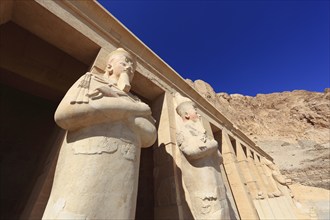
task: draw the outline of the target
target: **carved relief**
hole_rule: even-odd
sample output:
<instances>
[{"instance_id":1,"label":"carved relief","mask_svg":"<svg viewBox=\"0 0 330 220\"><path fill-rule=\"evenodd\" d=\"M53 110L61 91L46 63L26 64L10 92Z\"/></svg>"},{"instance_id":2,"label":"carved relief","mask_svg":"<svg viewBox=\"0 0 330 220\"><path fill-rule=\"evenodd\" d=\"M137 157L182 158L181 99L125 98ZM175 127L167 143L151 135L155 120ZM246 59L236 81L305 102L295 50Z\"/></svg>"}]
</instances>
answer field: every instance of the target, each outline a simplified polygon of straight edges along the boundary
<instances>
[{"instance_id":1,"label":"carved relief","mask_svg":"<svg viewBox=\"0 0 330 220\"><path fill-rule=\"evenodd\" d=\"M185 193L190 200L188 203L195 219L230 219L229 214L228 205L226 199L226 193L220 171L220 166L222 162L222 157L218 149L218 143L212 138L208 137L201 121L195 105L192 101L176 93L177 108L175 109L180 117L177 122L177 143L181 153L181 167L184 186L186 193Z\"/></svg>"},{"instance_id":2,"label":"carved relief","mask_svg":"<svg viewBox=\"0 0 330 220\"><path fill-rule=\"evenodd\" d=\"M130 83L133 79L136 63L133 56L124 50L120 48L110 53L105 72L101 75L89 72L84 75L72 86L64 97L55 113L55 120L58 125L68 131L59 156L52 191L43 218L48 219L59 219L65 216L74 220L77 216L89 219L134 219L137 191L139 159L141 147L150 147L156 139L156 130L149 106L130 93ZM58 212L58 201L65 201L65 206Z\"/></svg>"}]
</instances>

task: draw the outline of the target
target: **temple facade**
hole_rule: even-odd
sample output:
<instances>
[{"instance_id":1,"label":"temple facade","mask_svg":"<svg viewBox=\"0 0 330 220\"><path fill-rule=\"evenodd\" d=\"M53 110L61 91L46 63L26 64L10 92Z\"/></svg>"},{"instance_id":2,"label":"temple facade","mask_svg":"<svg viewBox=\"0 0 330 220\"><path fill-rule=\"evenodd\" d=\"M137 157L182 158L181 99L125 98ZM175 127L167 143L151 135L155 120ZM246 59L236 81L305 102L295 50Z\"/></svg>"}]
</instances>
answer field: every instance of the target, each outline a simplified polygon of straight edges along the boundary
<instances>
[{"instance_id":1,"label":"temple facade","mask_svg":"<svg viewBox=\"0 0 330 220\"><path fill-rule=\"evenodd\" d=\"M204 204L218 200L213 196L206 196L202 204L195 202L192 195L193 187L187 182L197 182L201 179L192 180L187 171L185 152L179 147L185 143L178 140L178 132L182 128L180 116L176 111L179 104L176 98L177 94L192 101L201 120L204 143L209 143L221 155L212 161L214 168L214 188L219 188L221 200L220 206L226 206L226 214L219 214L225 219L298 219L294 203L288 185L290 181L280 174L272 158L254 143L209 102L185 82L185 80L96 1L47 1L41 0L21 1L7 0L0 3L1 131L1 219L42 219L52 190L61 145L67 140L66 130L59 127L54 121L54 113L63 97L72 85L87 72L96 75L104 74L110 53L121 47L136 59L136 70L130 86L130 93L149 106L154 119L157 138L155 142L146 148L142 148L139 157L136 198L132 196L134 207L126 209L137 219L189 219L196 218L194 207L200 205L204 214L210 212L211 206ZM77 213L76 218L93 219L85 213ZM91 164L87 169L98 172L95 167ZM211 166L207 162L197 166ZM99 203L98 208L101 212L104 207ZM116 172L110 177L116 178ZM108 202L113 203L111 197Z\"/></svg>"}]
</instances>

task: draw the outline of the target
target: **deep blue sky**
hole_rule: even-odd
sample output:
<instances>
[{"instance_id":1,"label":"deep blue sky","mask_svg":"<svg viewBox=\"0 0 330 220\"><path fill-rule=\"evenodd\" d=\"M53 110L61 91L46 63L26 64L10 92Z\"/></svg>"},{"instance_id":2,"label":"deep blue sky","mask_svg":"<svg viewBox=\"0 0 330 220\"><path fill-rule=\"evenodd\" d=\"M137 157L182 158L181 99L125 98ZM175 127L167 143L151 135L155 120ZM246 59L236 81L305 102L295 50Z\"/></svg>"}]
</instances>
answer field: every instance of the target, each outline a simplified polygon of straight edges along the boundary
<instances>
[{"instance_id":1,"label":"deep blue sky","mask_svg":"<svg viewBox=\"0 0 330 220\"><path fill-rule=\"evenodd\" d=\"M329 14L330 8L328 0L319 1L315 0L311 1L248 1L124 1L98 0L102 5L141 40L184 78L201 79L209 83L216 92L238 93L253 96L259 93L269 93L301 89L313 91L323 91L325 87L330 87L329 64Z\"/></svg>"}]
</instances>

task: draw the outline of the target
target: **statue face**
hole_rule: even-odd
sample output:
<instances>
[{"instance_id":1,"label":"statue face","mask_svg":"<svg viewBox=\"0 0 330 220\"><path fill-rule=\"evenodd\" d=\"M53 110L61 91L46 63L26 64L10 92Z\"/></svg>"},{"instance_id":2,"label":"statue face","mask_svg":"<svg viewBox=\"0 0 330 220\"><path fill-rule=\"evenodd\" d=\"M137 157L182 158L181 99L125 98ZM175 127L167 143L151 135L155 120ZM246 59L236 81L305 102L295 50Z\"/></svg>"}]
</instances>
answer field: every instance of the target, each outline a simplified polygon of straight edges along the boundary
<instances>
[{"instance_id":1,"label":"statue face","mask_svg":"<svg viewBox=\"0 0 330 220\"><path fill-rule=\"evenodd\" d=\"M125 92L129 92L131 88L130 84L134 76L135 69L133 61L129 57L124 54L115 54L109 61L107 68L106 74L109 74L108 77L116 82L119 89Z\"/></svg>"},{"instance_id":2,"label":"statue face","mask_svg":"<svg viewBox=\"0 0 330 220\"><path fill-rule=\"evenodd\" d=\"M130 83L133 78L134 74L134 68L133 61L128 57L124 55L118 55L112 59L109 64L110 65L111 65L112 72L112 76L116 79L118 80L120 78L121 74L126 73L128 76L130 81Z\"/></svg>"},{"instance_id":3,"label":"statue face","mask_svg":"<svg viewBox=\"0 0 330 220\"><path fill-rule=\"evenodd\" d=\"M191 120L195 122L199 121L200 117L201 116L197 113L197 109L192 105L190 105L186 110L185 118L188 120Z\"/></svg>"}]
</instances>

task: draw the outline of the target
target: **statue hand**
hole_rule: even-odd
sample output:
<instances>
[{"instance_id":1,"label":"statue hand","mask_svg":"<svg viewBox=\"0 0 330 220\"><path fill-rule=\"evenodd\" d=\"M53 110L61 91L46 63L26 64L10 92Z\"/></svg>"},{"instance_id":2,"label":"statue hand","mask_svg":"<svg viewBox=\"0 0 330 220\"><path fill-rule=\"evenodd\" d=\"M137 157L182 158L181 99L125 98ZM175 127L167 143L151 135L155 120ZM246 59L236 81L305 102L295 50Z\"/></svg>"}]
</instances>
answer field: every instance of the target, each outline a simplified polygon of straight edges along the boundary
<instances>
[{"instance_id":1,"label":"statue hand","mask_svg":"<svg viewBox=\"0 0 330 220\"><path fill-rule=\"evenodd\" d=\"M87 96L93 100L98 99L99 99L105 96L108 97L118 97L118 94L108 86L104 86L100 87L96 89L92 92L86 95Z\"/></svg>"}]
</instances>

